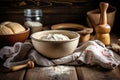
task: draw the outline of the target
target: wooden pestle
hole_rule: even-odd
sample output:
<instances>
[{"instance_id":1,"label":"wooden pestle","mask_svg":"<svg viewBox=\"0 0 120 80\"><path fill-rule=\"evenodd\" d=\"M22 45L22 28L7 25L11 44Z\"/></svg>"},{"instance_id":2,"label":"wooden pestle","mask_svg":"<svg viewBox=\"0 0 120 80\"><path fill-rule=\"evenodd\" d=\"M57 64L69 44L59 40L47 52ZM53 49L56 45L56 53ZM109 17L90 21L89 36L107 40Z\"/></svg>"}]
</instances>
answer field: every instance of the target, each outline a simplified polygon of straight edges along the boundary
<instances>
[{"instance_id":1,"label":"wooden pestle","mask_svg":"<svg viewBox=\"0 0 120 80\"><path fill-rule=\"evenodd\" d=\"M110 34L111 28L109 24L107 24L107 9L109 5L108 3L102 2L100 4L101 15L100 16L100 20L99 24L95 27L95 33L96 31L95 38L97 39L104 43L105 45L109 45L110 43Z\"/></svg>"},{"instance_id":2,"label":"wooden pestle","mask_svg":"<svg viewBox=\"0 0 120 80\"><path fill-rule=\"evenodd\" d=\"M19 65L11 67L10 70L12 71L16 71L27 67L30 68L34 68L34 62L33 61L29 61L25 64Z\"/></svg>"}]
</instances>

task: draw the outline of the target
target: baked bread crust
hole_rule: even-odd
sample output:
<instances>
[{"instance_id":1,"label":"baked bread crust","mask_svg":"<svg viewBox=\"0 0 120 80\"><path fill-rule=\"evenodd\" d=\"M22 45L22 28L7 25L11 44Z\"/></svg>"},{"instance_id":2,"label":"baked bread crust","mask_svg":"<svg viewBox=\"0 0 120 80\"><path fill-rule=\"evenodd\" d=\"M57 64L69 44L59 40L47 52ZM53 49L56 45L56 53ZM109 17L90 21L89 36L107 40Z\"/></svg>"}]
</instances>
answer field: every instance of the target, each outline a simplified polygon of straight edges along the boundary
<instances>
[{"instance_id":1,"label":"baked bread crust","mask_svg":"<svg viewBox=\"0 0 120 80\"><path fill-rule=\"evenodd\" d=\"M0 35L13 34L20 33L26 30L25 29L21 24L20 24L16 22L13 22L8 21L1 23L0 28Z\"/></svg>"}]
</instances>

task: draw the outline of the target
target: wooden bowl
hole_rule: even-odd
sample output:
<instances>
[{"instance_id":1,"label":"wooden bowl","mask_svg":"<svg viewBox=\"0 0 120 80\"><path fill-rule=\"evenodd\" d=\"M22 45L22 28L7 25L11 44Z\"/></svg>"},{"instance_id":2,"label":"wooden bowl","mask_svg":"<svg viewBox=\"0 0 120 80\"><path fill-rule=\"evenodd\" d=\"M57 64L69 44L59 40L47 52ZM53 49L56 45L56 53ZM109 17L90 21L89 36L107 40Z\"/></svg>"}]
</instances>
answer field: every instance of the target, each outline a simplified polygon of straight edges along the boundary
<instances>
[{"instance_id":1,"label":"wooden bowl","mask_svg":"<svg viewBox=\"0 0 120 80\"><path fill-rule=\"evenodd\" d=\"M15 34L1 35L0 36L0 47L7 46L12 46L17 42L23 42L28 38L30 31L30 29L29 28L25 28L27 29L23 32Z\"/></svg>"},{"instance_id":2,"label":"wooden bowl","mask_svg":"<svg viewBox=\"0 0 120 80\"><path fill-rule=\"evenodd\" d=\"M88 26L93 28L97 27L95 26L98 25L100 20L100 16L101 14L100 9L93 9L95 10L91 10L87 12L87 18L86 18ZM114 24L115 17L117 9L115 9L117 8L110 5L108 8L107 13L107 22L111 27L112 28Z\"/></svg>"},{"instance_id":3,"label":"wooden bowl","mask_svg":"<svg viewBox=\"0 0 120 80\"><path fill-rule=\"evenodd\" d=\"M65 30L78 31L83 30L85 27L82 25L74 23L61 23L53 25L51 27L52 30Z\"/></svg>"},{"instance_id":4,"label":"wooden bowl","mask_svg":"<svg viewBox=\"0 0 120 80\"><path fill-rule=\"evenodd\" d=\"M67 30L74 31L80 34L81 38L80 36L79 42L82 43L80 42L85 42L89 40L90 39L90 35L93 31L93 28L87 28L84 26L79 24L73 23L59 23L61 24L56 24L51 26L51 29L54 30Z\"/></svg>"}]
</instances>

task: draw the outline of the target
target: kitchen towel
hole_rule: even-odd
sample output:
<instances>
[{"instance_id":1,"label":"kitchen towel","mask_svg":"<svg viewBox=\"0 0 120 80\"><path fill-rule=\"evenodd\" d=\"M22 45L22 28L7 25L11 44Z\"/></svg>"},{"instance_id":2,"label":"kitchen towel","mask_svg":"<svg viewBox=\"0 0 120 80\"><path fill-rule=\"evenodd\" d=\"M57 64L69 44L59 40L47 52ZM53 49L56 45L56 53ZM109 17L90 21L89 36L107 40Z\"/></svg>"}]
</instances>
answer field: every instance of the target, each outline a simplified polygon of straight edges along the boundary
<instances>
[{"instance_id":1,"label":"kitchen towel","mask_svg":"<svg viewBox=\"0 0 120 80\"><path fill-rule=\"evenodd\" d=\"M7 46L3 47L0 51L0 57L3 61L4 60L3 66L9 68L11 68L13 66L24 64L28 62L30 60L34 61L38 66L48 66L61 65L59 64L66 65L79 65L84 64L93 66L91 65L98 65L104 68L109 69L113 69L117 67L120 63L120 61L114 57L114 52L106 48L104 44L101 41L97 40L94 40L86 42L77 48L73 53L73 54L60 58L56 59L50 59L43 56L35 50L32 44L33 43L28 42L24 42L24 43L19 42L15 43L13 47Z\"/></svg>"}]
</instances>

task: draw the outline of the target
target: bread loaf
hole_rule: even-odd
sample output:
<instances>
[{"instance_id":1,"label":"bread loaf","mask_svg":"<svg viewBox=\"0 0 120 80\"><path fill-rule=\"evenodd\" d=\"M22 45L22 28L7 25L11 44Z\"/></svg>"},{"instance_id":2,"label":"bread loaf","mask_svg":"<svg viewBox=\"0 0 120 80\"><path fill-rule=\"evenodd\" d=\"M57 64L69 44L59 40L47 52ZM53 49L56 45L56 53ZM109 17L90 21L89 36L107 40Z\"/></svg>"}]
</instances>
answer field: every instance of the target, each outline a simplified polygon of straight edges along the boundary
<instances>
[{"instance_id":1,"label":"bread loaf","mask_svg":"<svg viewBox=\"0 0 120 80\"><path fill-rule=\"evenodd\" d=\"M4 21L6 22L2 22L1 25L5 25L13 22L9 21Z\"/></svg>"},{"instance_id":2,"label":"bread loaf","mask_svg":"<svg viewBox=\"0 0 120 80\"><path fill-rule=\"evenodd\" d=\"M21 24L14 22L7 21L2 23L1 22L0 29L0 35L13 34L19 33L25 31L25 29Z\"/></svg>"},{"instance_id":3,"label":"bread loaf","mask_svg":"<svg viewBox=\"0 0 120 80\"><path fill-rule=\"evenodd\" d=\"M2 25L1 24L0 29L1 34L5 34L3 35L8 34L13 34L13 31L9 28L4 25Z\"/></svg>"}]
</instances>

